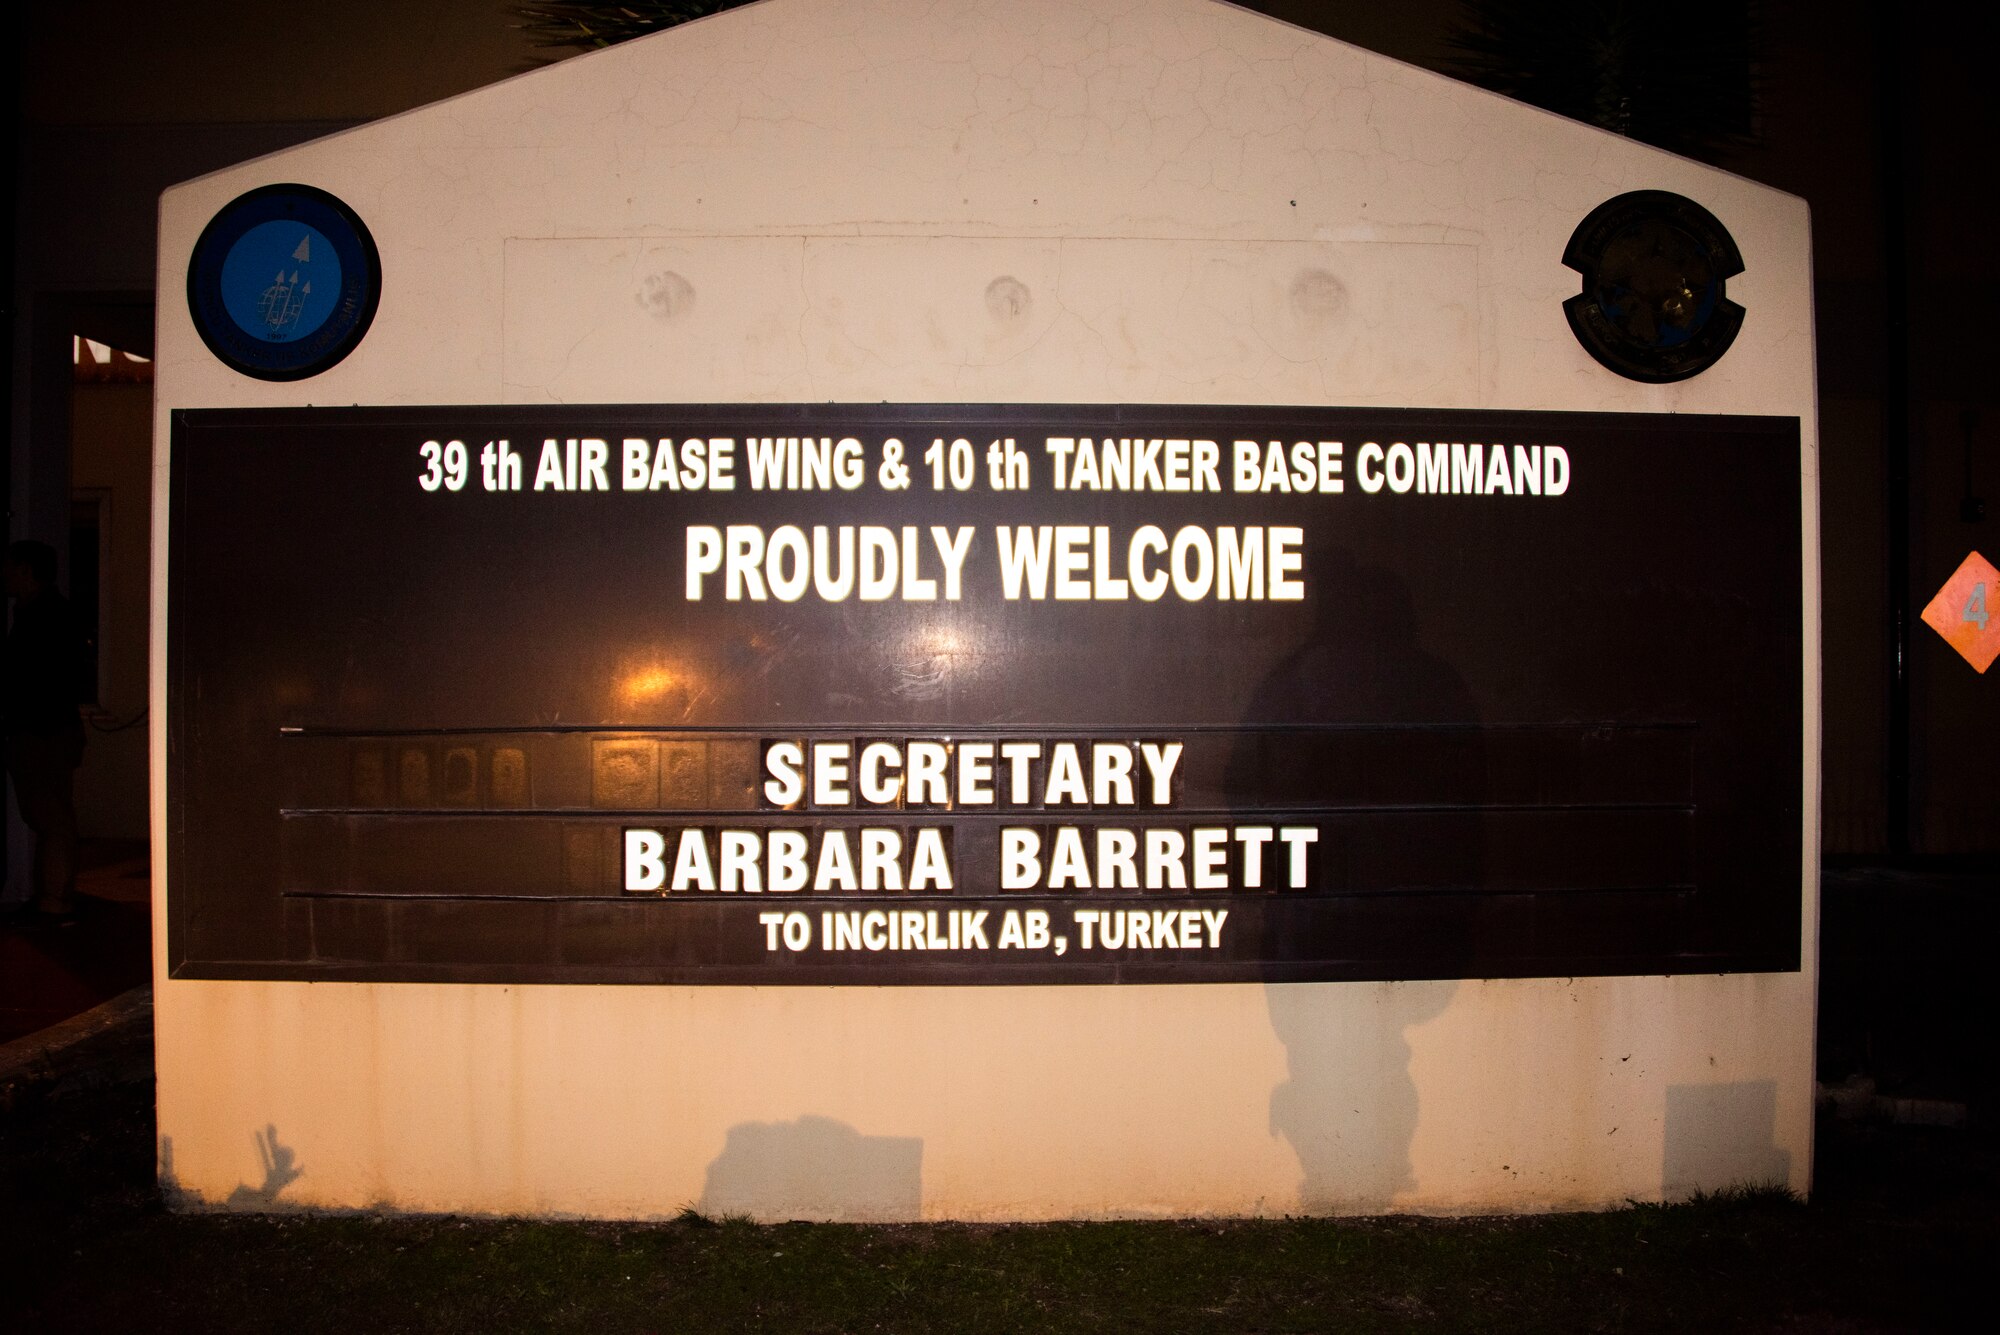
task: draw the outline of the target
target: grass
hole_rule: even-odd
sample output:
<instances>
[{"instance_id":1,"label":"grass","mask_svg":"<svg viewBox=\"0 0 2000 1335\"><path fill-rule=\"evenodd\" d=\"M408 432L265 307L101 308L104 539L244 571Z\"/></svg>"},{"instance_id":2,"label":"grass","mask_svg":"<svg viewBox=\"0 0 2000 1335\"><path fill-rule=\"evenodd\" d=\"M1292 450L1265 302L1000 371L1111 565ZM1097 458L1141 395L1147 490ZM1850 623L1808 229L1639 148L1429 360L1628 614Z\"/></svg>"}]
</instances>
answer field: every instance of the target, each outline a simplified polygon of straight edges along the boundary
<instances>
[{"instance_id":1,"label":"grass","mask_svg":"<svg viewBox=\"0 0 2000 1335\"><path fill-rule=\"evenodd\" d=\"M166 1211L153 1188L150 1090L129 1085L24 1104L0 1117L0 1329L369 1332L515 1331L1099 1332L1927 1330L1972 1327L2000 1230L1994 1156L1980 1139L1872 1131L1825 1150L1820 1197L1808 1206L1776 1191L1736 1191L1674 1206L1643 1205L1609 1213L1470 1220L1370 1219L967 1226L758 1225L685 1211L670 1223L640 1225L421 1217L187 1215Z\"/></svg>"}]
</instances>

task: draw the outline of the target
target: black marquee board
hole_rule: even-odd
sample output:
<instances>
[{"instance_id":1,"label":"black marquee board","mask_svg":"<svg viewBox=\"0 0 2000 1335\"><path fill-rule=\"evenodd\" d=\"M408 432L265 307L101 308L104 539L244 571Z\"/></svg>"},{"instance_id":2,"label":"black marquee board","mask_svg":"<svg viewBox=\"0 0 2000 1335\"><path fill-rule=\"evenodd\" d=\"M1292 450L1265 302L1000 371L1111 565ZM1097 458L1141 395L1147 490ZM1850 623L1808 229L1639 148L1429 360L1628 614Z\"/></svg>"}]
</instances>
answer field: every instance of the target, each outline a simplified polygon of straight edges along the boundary
<instances>
[{"instance_id":1,"label":"black marquee board","mask_svg":"<svg viewBox=\"0 0 2000 1335\"><path fill-rule=\"evenodd\" d=\"M173 417L169 610L169 955L175 977L575 983L1082 983L1392 979L1793 970L1799 966L1802 768L1801 482L1794 418L1171 406L563 406L178 411ZM852 441L861 465L851 490L755 487L752 440ZM841 581L843 531L881 594ZM1083 439L1103 484L1124 453L1127 490L1082 485ZM643 487L627 490L626 440L641 441ZM591 440L605 441L604 490L592 488ZM726 491L706 464L719 452L732 460ZM1051 553L1038 599L1031 557Z\"/></svg>"}]
</instances>

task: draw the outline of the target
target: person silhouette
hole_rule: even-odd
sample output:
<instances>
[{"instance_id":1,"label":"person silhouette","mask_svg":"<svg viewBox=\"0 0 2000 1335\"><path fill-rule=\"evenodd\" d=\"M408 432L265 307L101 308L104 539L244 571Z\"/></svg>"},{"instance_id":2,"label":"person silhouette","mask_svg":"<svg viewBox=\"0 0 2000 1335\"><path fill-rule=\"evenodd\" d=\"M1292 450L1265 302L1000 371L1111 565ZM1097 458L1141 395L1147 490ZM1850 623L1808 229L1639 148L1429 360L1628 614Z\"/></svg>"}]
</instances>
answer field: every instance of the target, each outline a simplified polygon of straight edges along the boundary
<instances>
[{"instance_id":1,"label":"person silhouette","mask_svg":"<svg viewBox=\"0 0 2000 1335\"><path fill-rule=\"evenodd\" d=\"M84 646L66 600L56 586L56 552L48 544L24 539L9 545L5 566L7 591L15 606L6 642L6 669L0 704L4 704L5 764L22 817L34 836L34 885L29 911L48 924L65 925L74 921L77 830L73 784L86 741L78 702Z\"/></svg>"},{"instance_id":2,"label":"person silhouette","mask_svg":"<svg viewBox=\"0 0 2000 1335\"><path fill-rule=\"evenodd\" d=\"M1351 913L1341 947L1365 939L1376 906L1404 905L1401 949L1415 956L1376 955L1363 962L1402 981L1323 986L1273 980L1263 988L1273 1031L1286 1050L1286 1077L1269 1094L1269 1128L1289 1143L1300 1164L1298 1207L1309 1211L1390 1210L1420 1185L1412 1154L1421 1112L1411 1033L1447 1010L1465 976L1476 977L1474 912L1453 906L1484 886L1485 758L1478 701L1453 663L1424 645L1414 594L1400 572L1362 562L1345 546L1329 543L1310 552L1309 620L1291 651L1274 665L1255 692L1229 763L1230 793L1270 792L1273 773L1293 792L1321 783L1320 800L1356 807L1351 834L1330 823L1320 849L1324 915ZM1398 750L1356 753L1386 755L1390 767L1422 766L1385 788L1374 788L1365 762L1330 762L1320 775L1301 771L1286 749L1285 731L1303 735L1315 727L1398 739ZM1279 915L1270 915L1262 955L1269 962L1302 958ZM1369 807L1415 803L1428 808L1423 814L1368 826Z\"/></svg>"}]
</instances>

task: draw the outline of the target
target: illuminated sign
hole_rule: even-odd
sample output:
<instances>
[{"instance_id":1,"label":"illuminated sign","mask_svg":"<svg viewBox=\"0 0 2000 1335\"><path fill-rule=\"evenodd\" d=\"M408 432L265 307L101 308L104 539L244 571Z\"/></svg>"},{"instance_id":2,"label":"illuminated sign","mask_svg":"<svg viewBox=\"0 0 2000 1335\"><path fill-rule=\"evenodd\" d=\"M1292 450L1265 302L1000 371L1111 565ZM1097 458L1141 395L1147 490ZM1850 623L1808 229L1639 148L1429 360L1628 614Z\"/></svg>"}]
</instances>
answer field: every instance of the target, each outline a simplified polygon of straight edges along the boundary
<instances>
[{"instance_id":1,"label":"illuminated sign","mask_svg":"<svg viewBox=\"0 0 2000 1335\"><path fill-rule=\"evenodd\" d=\"M1098 983L1671 973L1797 968L1803 735L1798 423L1785 418L1231 407L814 405L225 410L174 415L169 675L170 960L177 976L486 981L797 983Z\"/></svg>"}]
</instances>

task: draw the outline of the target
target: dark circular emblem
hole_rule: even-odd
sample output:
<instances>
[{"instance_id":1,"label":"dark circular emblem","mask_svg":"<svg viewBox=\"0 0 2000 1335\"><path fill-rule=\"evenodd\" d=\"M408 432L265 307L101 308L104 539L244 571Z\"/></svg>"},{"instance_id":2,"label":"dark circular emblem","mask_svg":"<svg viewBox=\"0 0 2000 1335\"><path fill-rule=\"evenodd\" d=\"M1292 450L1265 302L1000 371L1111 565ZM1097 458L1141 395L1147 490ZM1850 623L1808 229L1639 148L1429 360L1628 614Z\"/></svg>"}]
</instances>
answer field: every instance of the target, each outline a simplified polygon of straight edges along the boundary
<instances>
[{"instance_id":1,"label":"dark circular emblem","mask_svg":"<svg viewBox=\"0 0 2000 1335\"><path fill-rule=\"evenodd\" d=\"M1738 247L1718 219L1695 201L1670 192L1651 190L1618 195L1597 207L1577 226L1563 254L1563 265L1582 274L1581 292L1564 303L1564 311L1577 340L1600 364L1629 379L1663 384L1693 377L1724 356L1741 327L1745 311L1726 296L1726 279L1744 271Z\"/></svg>"},{"instance_id":2,"label":"dark circular emblem","mask_svg":"<svg viewBox=\"0 0 2000 1335\"><path fill-rule=\"evenodd\" d=\"M211 220L196 243L188 271L188 302L196 330L216 357L243 374L271 381L299 380L320 373L342 360L368 332L380 295L379 254L365 225L347 205L329 193L300 184L276 184L251 191L230 202Z\"/></svg>"}]
</instances>

